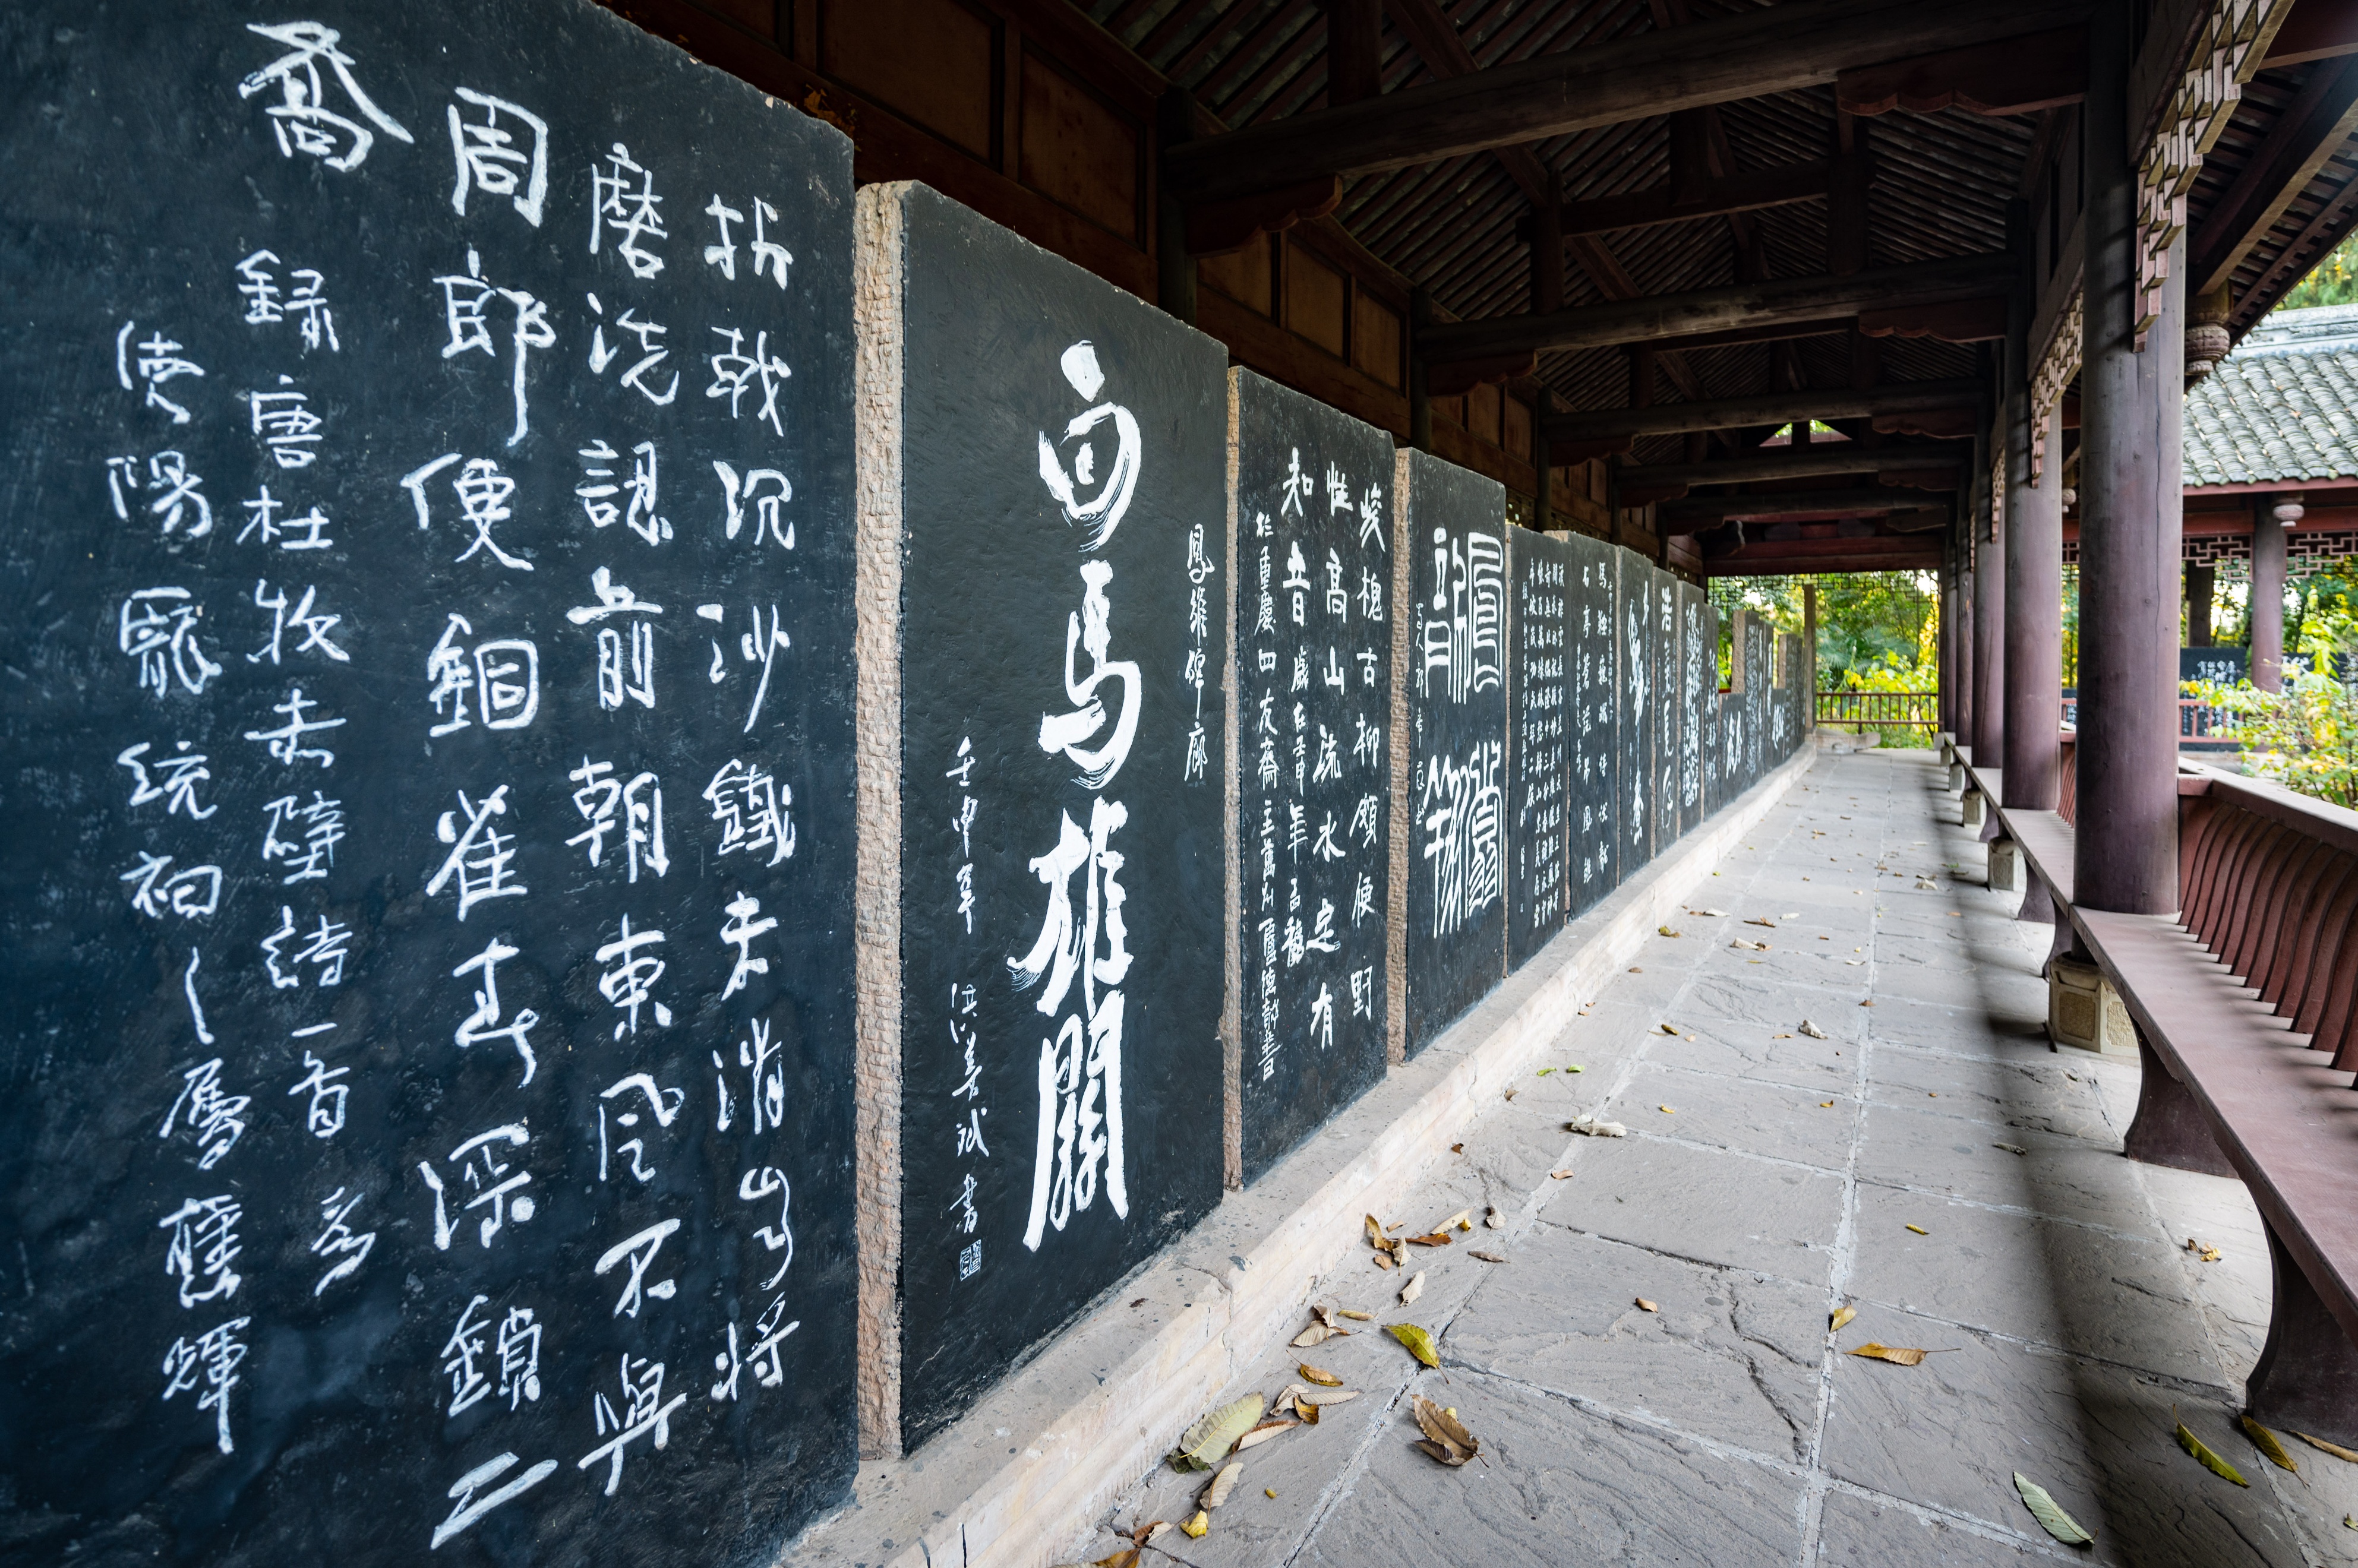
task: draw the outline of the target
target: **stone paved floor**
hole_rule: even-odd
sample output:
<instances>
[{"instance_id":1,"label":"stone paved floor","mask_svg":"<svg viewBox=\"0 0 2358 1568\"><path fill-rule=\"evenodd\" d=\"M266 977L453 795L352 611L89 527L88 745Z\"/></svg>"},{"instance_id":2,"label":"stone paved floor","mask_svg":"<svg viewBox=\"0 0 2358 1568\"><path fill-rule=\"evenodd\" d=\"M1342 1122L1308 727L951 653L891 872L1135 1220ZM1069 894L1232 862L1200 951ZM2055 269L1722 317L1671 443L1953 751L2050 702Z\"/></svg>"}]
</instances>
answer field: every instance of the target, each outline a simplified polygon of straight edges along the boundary
<instances>
[{"instance_id":1,"label":"stone paved floor","mask_svg":"<svg viewBox=\"0 0 2358 1568\"><path fill-rule=\"evenodd\" d=\"M2358 1562L2358 1468L2293 1442L2299 1476L2269 1466L2234 1426L2243 1380L2264 1339L2269 1288L2262 1231L2239 1184L2130 1163L2118 1152L2136 1096L2137 1065L2049 1046L2039 968L2049 930L2016 924L1929 752L1829 754L1693 900L1677 938L1658 938L1548 1054L1554 1067L1482 1119L1439 1176L1379 1217L1424 1227L1462 1208L1497 1205L1505 1222L1423 1254L1424 1294L1407 1308L1363 1250L1304 1298L1375 1313L1361 1333L1302 1352L1274 1342L1229 1395L1282 1390L1305 1357L1363 1390L1358 1400L1245 1454L1243 1480L1201 1541L1164 1532L1145 1559L1217 1568L1436 1564L1981 1565L2079 1560L2159 1568ZM1080 1556L1089 1561L1128 1544L1113 1531L1187 1516L1205 1476L1144 1476ZM1451 1471L1412 1448L1412 1392L1455 1408L1483 1445L1475 1464ZM2067 1551L2040 1533L2009 1482L2018 1468L2099 1535L2093 1552ZM2204 1471L2174 1444L2172 1410L2252 1483L2242 1489ZM1420 1323L1439 1341L1441 1369L1420 1370L1380 1325ZM1911 1368L1844 1355L1868 1339L1939 1351ZM1593 1108L1628 1126L1619 1141L1565 1135L1571 1111ZM2191 1237L2223 1250L2207 1265L2181 1247ZM1830 1336L1829 1314L1847 1303L1857 1318Z\"/></svg>"}]
</instances>

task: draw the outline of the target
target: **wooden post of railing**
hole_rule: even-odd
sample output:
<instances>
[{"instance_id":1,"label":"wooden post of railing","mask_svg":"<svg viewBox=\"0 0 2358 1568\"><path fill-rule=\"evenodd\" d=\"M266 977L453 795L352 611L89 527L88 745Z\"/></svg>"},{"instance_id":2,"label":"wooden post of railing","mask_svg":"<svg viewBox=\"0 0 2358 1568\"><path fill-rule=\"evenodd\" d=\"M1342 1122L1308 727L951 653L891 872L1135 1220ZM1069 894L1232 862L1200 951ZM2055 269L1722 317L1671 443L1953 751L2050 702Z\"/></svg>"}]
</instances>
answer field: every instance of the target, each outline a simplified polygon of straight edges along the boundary
<instances>
[{"instance_id":1,"label":"wooden post of railing","mask_svg":"<svg viewBox=\"0 0 2358 1568\"><path fill-rule=\"evenodd\" d=\"M2134 51L2131 0L2099 0L2090 20L2088 91L2082 112L2085 260L2082 388L2082 611L2075 902L2100 910L2145 914L2172 913L2178 906L2177 813L2179 576L2180 559L2184 238L2171 247L2160 284L2158 315L2140 330L2141 278L2138 178L2128 143L2126 90Z\"/></svg>"}]
</instances>

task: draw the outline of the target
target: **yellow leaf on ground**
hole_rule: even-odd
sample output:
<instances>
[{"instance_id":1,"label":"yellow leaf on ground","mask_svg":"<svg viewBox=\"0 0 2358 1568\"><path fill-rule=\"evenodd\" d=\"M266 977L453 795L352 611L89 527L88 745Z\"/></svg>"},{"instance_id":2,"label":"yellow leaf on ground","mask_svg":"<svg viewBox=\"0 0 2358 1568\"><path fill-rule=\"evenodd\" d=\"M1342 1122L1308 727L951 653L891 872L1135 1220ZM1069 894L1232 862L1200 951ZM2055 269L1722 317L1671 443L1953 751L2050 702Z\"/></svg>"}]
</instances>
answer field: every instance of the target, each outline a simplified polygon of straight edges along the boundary
<instances>
[{"instance_id":1,"label":"yellow leaf on ground","mask_svg":"<svg viewBox=\"0 0 2358 1568\"><path fill-rule=\"evenodd\" d=\"M2266 1458L2282 1469L2298 1474L2299 1466L2274 1433L2246 1413L2239 1416L2239 1424L2246 1435Z\"/></svg>"},{"instance_id":2,"label":"yellow leaf on ground","mask_svg":"<svg viewBox=\"0 0 2358 1568\"><path fill-rule=\"evenodd\" d=\"M1647 1298L1641 1296L1635 1298L1635 1304L1641 1310L1650 1314L1659 1313L1660 1308L1658 1303Z\"/></svg>"},{"instance_id":3,"label":"yellow leaf on ground","mask_svg":"<svg viewBox=\"0 0 2358 1568\"><path fill-rule=\"evenodd\" d=\"M1682 933L1665 925L1658 927L1658 934L1662 936L1674 938L1681 936Z\"/></svg>"},{"instance_id":4,"label":"yellow leaf on ground","mask_svg":"<svg viewBox=\"0 0 2358 1568\"><path fill-rule=\"evenodd\" d=\"M1413 1414L1425 1438L1414 1445L1442 1464L1454 1467L1464 1465L1478 1453L1478 1442L1460 1422L1453 1409L1443 1409L1421 1393L1413 1398Z\"/></svg>"},{"instance_id":5,"label":"yellow leaf on ground","mask_svg":"<svg viewBox=\"0 0 2358 1568\"><path fill-rule=\"evenodd\" d=\"M1887 1346L1870 1340L1847 1353L1855 1357L1878 1359L1904 1366L1914 1366L1921 1363L1928 1352L1921 1348Z\"/></svg>"},{"instance_id":6,"label":"yellow leaf on ground","mask_svg":"<svg viewBox=\"0 0 2358 1568\"><path fill-rule=\"evenodd\" d=\"M1199 1499L1201 1507L1207 1510L1218 1509L1225 1503L1241 1475L1243 1467L1240 1463L1230 1463L1220 1469L1206 1487Z\"/></svg>"},{"instance_id":7,"label":"yellow leaf on ground","mask_svg":"<svg viewBox=\"0 0 2358 1568\"><path fill-rule=\"evenodd\" d=\"M2185 1424L2181 1418L2177 1423L2175 1435L2180 1446L2212 1473L2241 1487L2248 1487L2248 1483L2233 1465L2201 1442Z\"/></svg>"},{"instance_id":8,"label":"yellow leaf on ground","mask_svg":"<svg viewBox=\"0 0 2358 1568\"><path fill-rule=\"evenodd\" d=\"M2050 1535L2066 1545L2078 1546L2092 1544L2095 1538L2060 1507L2044 1488L2015 1471L2012 1477L2018 1493L2035 1518Z\"/></svg>"},{"instance_id":9,"label":"yellow leaf on ground","mask_svg":"<svg viewBox=\"0 0 2358 1568\"><path fill-rule=\"evenodd\" d=\"M1658 1030L1661 1034L1676 1036L1680 1032L1676 1027L1667 1022L1658 1024Z\"/></svg>"},{"instance_id":10,"label":"yellow leaf on ground","mask_svg":"<svg viewBox=\"0 0 2358 1568\"><path fill-rule=\"evenodd\" d=\"M1199 1510L1195 1516L1181 1526L1182 1531L1192 1539L1200 1539L1207 1532L1209 1524L1208 1513Z\"/></svg>"},{"instance_id":11,"label":"yellow leaf on ground","mask_svg":"<svg viewBox=\"0 0 2358 1568\"><path fill-rule=\"evenodd\" d=\"M1855 1308L1846 1305L1833 1314L1829 1332L1837 1332L1856 1316Z\"/></svg>"},{"instance_id":12,"label":"yellow leaf on ground","mask_svg":"<svg viewBox=\"0 0 2358 1568\"><path fill-rule=\"evenodd\" d=\"M1091 1568L1137 1568L1142 1553L1137 1547L1120 1551L1096 1561Z\"/></svg>"},{"instance_id":13,"label":"yellow leaf on ground","mask_svg":"<svg viewBox=\"0 0 2358 1568\"><path fill-rule=\"evenodd\" d=\"M1311 1383L1321 1387L1333 1388L1341 1386L1343 1379L1333 1372L1305 1362L1298 1365L1298 1371L1303 1378Z\"/></svg>"},{"instance_id":14,"label":"yellow leaf on ground","mask_svg":"<svg viewBox=\"0 0 2358 1568\"><path fill-rule=\"evenodd\" d=\"M1236 1450L1239 1454L1270 1440L1302 1424L1301 1421L1280 1420L1265 1422L1258 1425L1238 1440Z\"/></svg>"},{"instance_id":15,"label":"yellow leaf on ground","mask_svg":"<svg viewBox=\"0 0 2358 1568\"><path fill-rule=\"evenodd\" d=\"M1910 1223L1906 1225L1905 1228L1920 1236L1929 1236L1929 1231L1921 1227Z\"/></svg>"},{"instance_id":16,"label":"yellow leaf on ground","mask_svg":"<svg viewBox=\"0 0 2358 1568\"><path fill-rule=\"evenodd\" d=\"M1834 1107L1837 1102L1830 1100L1825 1102L1819 1102L1819 1108L1830 1108Z\"/></svg>"},{"instance_id":17,"label":"yellow leaf on ground","mask_svg":"<svg viewBox=\"0 0 2358 1568\"><path fill-rule=\"evenodd\" d=\"M1278 1495L1273 1488L1264 1487L1264 1496L1273 1500Z\"/></svg>"},{"instance_id":18,"label":"yellow leaf on ground","mask_svg":"<svg viewBox=\"0 0 2358 1568\"><path fill-rule=\"evenodd\" d=\"M1423 1366L1437 1368L1439 1363L1436 1350L1430 1334L1422 1327L1411 1324L1389 1325L1388 1331Z\"/></svg>"},{"instance_id":19,"label":"yellow leaf on ground","mask_svg":"<svg viewBox=\"0 0 2358 1568\"><path fill-rule=\"evenodd\" d=\"M1425 1271L1420 1270L1408 1279L1399 1292L1399 1299L1403 1305L1412 1303L1421 1295L1425 1279Z\"/></svg>"},{"instance_id":20,"label":"yellow leaf on ground","mask_svg":"<svg viewBox=\"0 0 2358 1568\"><path fill-rule=\"evenodd\" d=\"M1372 1320L1372 1314L1350 1309L1336 1309L1337 1315L1355 1321L1368 1322Z\"/></svg>"},{"instance_id":21,"label":"yellow leaf on ground","mask_svg":"<svg viewBox=\"0 0 2358 1568\"><path fill-rule=\"evenodd\" d=\"M1435 1228L1439 1232L1445 1232L1453 1228L1460 1230L1468 1230L1472 1229L1471 1213L1470 1209L1463 1209L1445 1219Z\"/></svg>"},{"instance_id":22,"label":"yellow leaf on ground","mask_svg":"<svg viewBox=\"0 0 2358 1568\"><path fill-rule=\"evenodd\" d=\"M1676 1114L1674 1108L1663 1103L1657 1108L1662 1114Z\"/></svg>"},{"instance_id":23,"label":"yellow leaf on ground","mask_svg":"<svg viewBox=\"0 0 2358 1568\"><path fill-rule=\"evenodd\" d=\"M2309 1434L2296 1432L2295 1435L2311 1446L2350 1463L2358 1464L2358 1452Z\"/></svg>"},{"instance_id":24,"label":"yellow leaf on ground","mask_svg":"<svg viewBox=\"0 0 2358 1568\"><path fill-rule=\"evenodd\" d=\"M1170 1462L1178 1470L1208 1470L1226 1455L1238 1439L1258 1422L1265 1407L1262 1395L1253 1392L1206 1415L1186 1431Z\"/></svg>"}]
</instances>

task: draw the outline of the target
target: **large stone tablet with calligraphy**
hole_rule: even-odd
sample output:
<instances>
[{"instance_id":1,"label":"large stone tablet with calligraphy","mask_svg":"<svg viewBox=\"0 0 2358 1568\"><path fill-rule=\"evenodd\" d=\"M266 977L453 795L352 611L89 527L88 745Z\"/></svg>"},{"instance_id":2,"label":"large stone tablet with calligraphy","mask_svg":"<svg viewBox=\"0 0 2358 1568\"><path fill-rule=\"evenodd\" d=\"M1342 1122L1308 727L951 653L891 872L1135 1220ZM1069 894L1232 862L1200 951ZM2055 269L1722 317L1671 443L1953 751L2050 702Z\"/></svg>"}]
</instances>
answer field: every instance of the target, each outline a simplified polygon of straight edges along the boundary
<instances>
[{"instance_id":1,"label":"large stone tablet with calligraphy","mask_svg":"<svg viewBox=\"0 0 2358 1568\"><path fill-rule=\"evenodd\" d=\"M1238 727L1236 1081L1241 1178L1248 1183L1384 1075L1387 919L1390 905L1390 697L1392 654L1393 446L1389 435L1247 371L1231 370L1230 481L1238 568L1232 576Z\"/></svg>"},{"instance_id":2,"label":"large stone tablet with calligraphy","mask_svg":"<svg viewBox=\"0 0 2358 1568\"><path fill-rule=\"evenodd\" d=\"M265 8L195 0L177 6L31 3L0 20L0 407L5 778L14 829L0 841L0 965L8 995L0 1121L7 1327L0 1344L0 1537L36 1562L765 1564L853 1472L851 146L841 135L584 3L513 0Z\"/></svg>"},{"instance_id":3,"label":"large stone tablet with calligraphy","mask_svg":"<svg viewBox=\"0 0 2358 1568\"><path fill-rule=\"evenodd\" d=\"M1406 848L1404 1047L1412 1056L1500 982L1506 967L1509 707L1507 670L1510 649L1510 604L1503 486L1418 450L1399 454L1401 618L1407 768L1401 827Z\"/></svg>"},{"instance_id":4,"label":"large stone tablet with calligraphy","mask_svg":"<svg viewBox=\"0 0 2358 1568\"><path fill-rule=\"evenodd\" d=\"M1657 807L1655 739L1660 727L1660 691L1652 630L1652 565L1627 548L1617 548L1616 622L1619 670L1617 701L1616 835L1617 880L1627 881L1652 858L1652 827Z\"/></svg>"},{"instance_id":5,"label":"large stone tablet with calligraphy","mask_svg":"<svg viewBox=\"0 0 2358 1568\"><path fill-rule=\"evenodd\" d=\"M1617 548L1601 540L1574 534L1566 538L1569 602L1566 612L1571 679L1567 816L1569 915L1576 916L1595 905L1617 884L1614 825L1617 743L1617 639L1614 631Z\"/></svg>"},{"instance_id":6,"label":"large stone tablet with calligraphy","mask_svg":"<svg viewBox=\"0 0 2358 1568\"><path fill-rule=\"evenodd\" d=\"M1561 929L1570 911L1568 853L1571 783L1575 607L1577 564L1569 540L1517 526L1509 530L1509 573L1514 586L1509 685L1513 724L1509 760L1510 830L1509 837L1509 967L1526 962Z\"/></svg>"},{"instance_id":7,"label":"large stone tablet with calligraphy","mask_svg":"<svg viewBox=\"0 0 2358 1568\"><path fill-rule=\"evenodd\" d=\"M862 191L862 441L871 464L863 512L863 722L888 783L863 813L863 831L898 835L872 847L873 887L897 878L897 892L864 924L863 988L898 1016L898 1040L862 1040L882 1161L864 1178L864 1327L875 1347L862 1418L873 1445L915 1444L964 1410L990 1381L1217 1202L1221 1189L1226 662L1225 351L1169 316L918 185Z\"/></svg>"}]
</instances>

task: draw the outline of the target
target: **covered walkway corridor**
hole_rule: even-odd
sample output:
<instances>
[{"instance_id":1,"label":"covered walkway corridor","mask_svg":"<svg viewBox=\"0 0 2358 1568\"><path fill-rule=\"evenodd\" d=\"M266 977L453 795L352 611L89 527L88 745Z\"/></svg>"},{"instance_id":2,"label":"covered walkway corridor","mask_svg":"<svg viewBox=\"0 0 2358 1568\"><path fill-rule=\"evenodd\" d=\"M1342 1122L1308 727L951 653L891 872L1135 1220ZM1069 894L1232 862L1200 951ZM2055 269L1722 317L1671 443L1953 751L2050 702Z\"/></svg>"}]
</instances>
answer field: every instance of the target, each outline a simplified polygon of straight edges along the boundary
<instances>
[{"instance_id":1,"label":"covered walkway corridor","mask_svg":"<svg viewBox=\"0 0 2358 1568\"><path fill-rule=\"evenodd\" d=\"M2048 927L2015 919L2019 898L1984 886L1984 851L1931 752L1827 753L1640 956L1542 1057L1549 1066L1481 1117L1440 1174L1377 1217L1420 1232L1462 1210L1475 1221L1449 1248L1409 1249L1426 1282L1412 1306L1368 1251L1312 1285L1305 1304L1372 1312L1375 1321L1307 1350L1275 1338L1225 1398L1287 1389L1305 1358L1361 1396L1238 1458L1244 1471L1206 1538L1157 1537L1166 1561L1212 1565L1633 1563L1968 1565L2088 1560L2157 1568L2336 1563L2352 1558L2358 1468L2288 1437L2299 1476L2274 1467L2236 1427L2270 1307L2267 1245L2242 1183L2128 1160L2122 1146L2139 1098L2136 1060L2056 1047L2046 1039ZM1094 1560L1146 1523L1189 1518L1206 1477L1157 1467L1072 1555ZM1482 1446L1460 1486L1412 1448L1416 1395L1452 1408ZM2012 1484L2019 1470L2097 1536L2092 1552L2071 1552L2042 1533ZM1423 1370L1380 1328L1409 1318L1433 1331L1440 1367ZM2203 1468L2174 1441L2179 1419L2251 1483L2240 1487ZM1852 1354L1870 1342L1931 1352L1912 1368ZM1628 1128L1619 1140L1563 1132L1584 1112Z\"/></svg>"}]
</instances>

